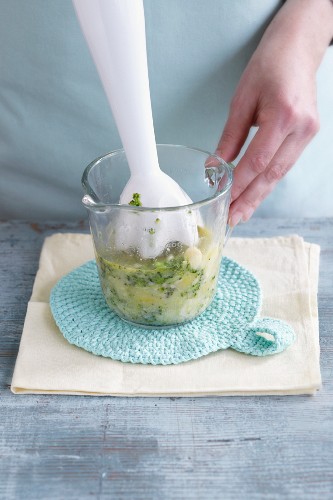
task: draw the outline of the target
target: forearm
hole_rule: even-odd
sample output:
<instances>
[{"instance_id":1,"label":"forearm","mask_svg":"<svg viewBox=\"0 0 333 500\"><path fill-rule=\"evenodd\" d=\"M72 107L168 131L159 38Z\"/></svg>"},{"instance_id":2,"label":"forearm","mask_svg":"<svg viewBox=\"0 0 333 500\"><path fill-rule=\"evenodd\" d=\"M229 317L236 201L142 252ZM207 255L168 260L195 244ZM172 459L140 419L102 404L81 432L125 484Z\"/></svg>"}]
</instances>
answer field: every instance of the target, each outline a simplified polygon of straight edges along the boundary
<instances>
[{"instance_id":1,"label":"forearm","mask_svg":"<svg viewBox=\"0 0 333 500\"><path fill-rule=\"evenodd\" d=\"M305 63L310 64L309 69L316 71L322 59L326 49L333 38L333 0L287 0L275 17L267 29L259 45L264 45L267 52L267 46L272 45L275 53L277 49L282 51L289 46L301 54Z\"/></svg>"}]
</instances>

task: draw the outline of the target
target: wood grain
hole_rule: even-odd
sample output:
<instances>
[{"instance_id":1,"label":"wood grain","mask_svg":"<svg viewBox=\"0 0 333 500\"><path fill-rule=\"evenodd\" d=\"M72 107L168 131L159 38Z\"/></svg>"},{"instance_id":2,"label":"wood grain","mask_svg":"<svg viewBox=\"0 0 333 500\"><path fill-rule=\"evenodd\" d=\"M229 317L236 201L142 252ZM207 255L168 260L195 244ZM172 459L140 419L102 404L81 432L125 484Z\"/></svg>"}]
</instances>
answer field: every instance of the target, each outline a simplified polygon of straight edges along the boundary
<instances>
[{"instance_id":1,"label":"wood grain","mask_svg":"<svg viewBox=\"0 0 333 500\"><path fill-rule=\"evenodd\" d=\"M26 310L38 264L40 250L45 236L57 232L76 232L89 231L86 223L50 223L0 222L0 414L0 499L62 499L221 499L225 500L254 499L333 499L333 493L333 319L333 219L282 220L254 219L236 229L235 235L257 237L282 235L298 233L308 241L320 244L322 248L319 293L319 307L323 388L316 396L200 398L129 398L74 396L13 396L9 389Z\"/></svg>"}]
</instances>

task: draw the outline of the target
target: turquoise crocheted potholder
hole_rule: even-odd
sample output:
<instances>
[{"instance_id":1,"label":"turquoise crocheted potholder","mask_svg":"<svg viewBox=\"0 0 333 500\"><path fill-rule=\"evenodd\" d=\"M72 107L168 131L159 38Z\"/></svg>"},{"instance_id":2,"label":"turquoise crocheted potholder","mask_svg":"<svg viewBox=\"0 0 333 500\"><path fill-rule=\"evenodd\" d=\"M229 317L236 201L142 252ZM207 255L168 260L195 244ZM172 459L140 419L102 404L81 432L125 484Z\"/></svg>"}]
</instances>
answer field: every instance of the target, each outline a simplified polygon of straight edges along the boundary
<instances>
[{"instance_id":1,"label":"turquoise crocheted potholder","mask_svg":"<svg viewBox=\"0 0 333 500\"><path fill-rule=\"evenodd\" d=\"M71 343L94 354L125 362L161 365L176 364L195 359L221 349L231 348L244 353L261 356L278 353L286 349L294 340L294 332L288 324L280 320L271 318L259 318L261 303L261 293L259 284L254 276L247 270L232 260L224 257L222 262L216 295L210 306L199 316L190 322L175 327L164 329L146 329L134 326L124 321L111 311L106 303L101 290L95 261L90 261L60 279L51 292L50 305L55 320L64 337Z\"/></svg>"}]
</instances>

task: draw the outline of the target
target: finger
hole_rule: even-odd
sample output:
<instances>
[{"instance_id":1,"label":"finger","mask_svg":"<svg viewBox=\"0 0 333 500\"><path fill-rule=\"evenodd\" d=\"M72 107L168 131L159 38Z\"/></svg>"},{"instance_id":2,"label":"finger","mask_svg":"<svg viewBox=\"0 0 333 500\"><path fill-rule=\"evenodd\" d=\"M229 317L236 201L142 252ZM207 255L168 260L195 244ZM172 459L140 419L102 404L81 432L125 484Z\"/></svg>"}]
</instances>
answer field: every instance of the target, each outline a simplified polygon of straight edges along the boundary
<instances>
[{"instance_id":1,"label":"finger","mask_svg":"<svg viewBox=\"0 0 333 500\"><path fill-rule=\"evenodd\" d=\"M216 154L222 158L227 162L233 161L238 155L247 137L253 121L255 109L247 103L241 103L239 98L234 98L230 108L230 112L221 137L216 150Z\"/></svg>"},{"instance_id":2,"label":"finger","mask_svg":"<svg viewBox=\"0 0 333 500\"><path fill-rule=\"evenodd\" d=\"M216 156L210 155L206 160L204 165L206 169L207 168L212 167L216 167L220 165L221 163L219 159Z\"/></svg>"},{"instance_id":3,"label":"finger","mask_svg":"<svg viewBox=\"0 0 333 500\"><path fill-rule=\"evenodd\" d=\"M238 198L247 188L256 177L265 171L281 146L286 138L286 133L282 128L278 127L274 124L267 123L258 129L257 133L252 140L244 155L236 167L234 174L234 180L231 197L232 201Z\"/></svg>"},{"instance_id":4,"label":"finger","mask_svg":"<svg viewBox=\"0 0 333 500\"><path fill-rule=\"evenodd\" d=\"M276 185L286 174L292 167L303 150L308 141L302 141L295 133L288 136L271 161L267 169L256 177L230 206L229 219L229 223L234 226L241 221L245 222L250 218L255 210L265 198L269 195Z\"/></svg>"},{"instance_id":5,"label":"finger","mask_svg":"<svg viewBox=\"0 0 333 500\"><path fill-rule=\"evenodd\" d=\"M278 182L278 181L267 184L267 182L264 178L264 174L261 174L255 179L235 202L233 202L230 208L229 219L229 223L232 227L236 226L240 222L245 222L249 220L258 206L273 190Z\"/></svg>"}]
</instances>

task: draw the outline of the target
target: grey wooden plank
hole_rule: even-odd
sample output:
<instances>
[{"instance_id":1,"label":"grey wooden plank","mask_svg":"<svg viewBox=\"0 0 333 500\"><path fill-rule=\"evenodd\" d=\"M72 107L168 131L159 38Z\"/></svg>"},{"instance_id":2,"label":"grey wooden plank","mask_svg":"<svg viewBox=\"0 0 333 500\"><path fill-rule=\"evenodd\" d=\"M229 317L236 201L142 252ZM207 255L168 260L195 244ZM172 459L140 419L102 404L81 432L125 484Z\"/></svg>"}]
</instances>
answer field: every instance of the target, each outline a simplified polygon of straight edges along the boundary
<instances>
[{"instance_id":1,"label":"grey wooden plank","mask_svg":"<svg viewBox=\"0 0 333 500\"><path fill-rule=\"evenodd\" d=\"M0 478L0 498L11 499L117 498L122 499L203 499L331 499L333 495L333 340L332 333L333 275L333 219L288 220L255 219L236 229L235 236L268 236L297 233L322 246L319 301L322 357L323 390L315 396L227 398L107 398L51 396L13 396L8 388L13 370L26 309L38 263L40 249L45 236L56 231L87 231L87 225L81 222L76 224L7 222L0 223L0 395L1 399Z\"/></svg>"}]
</instances>

